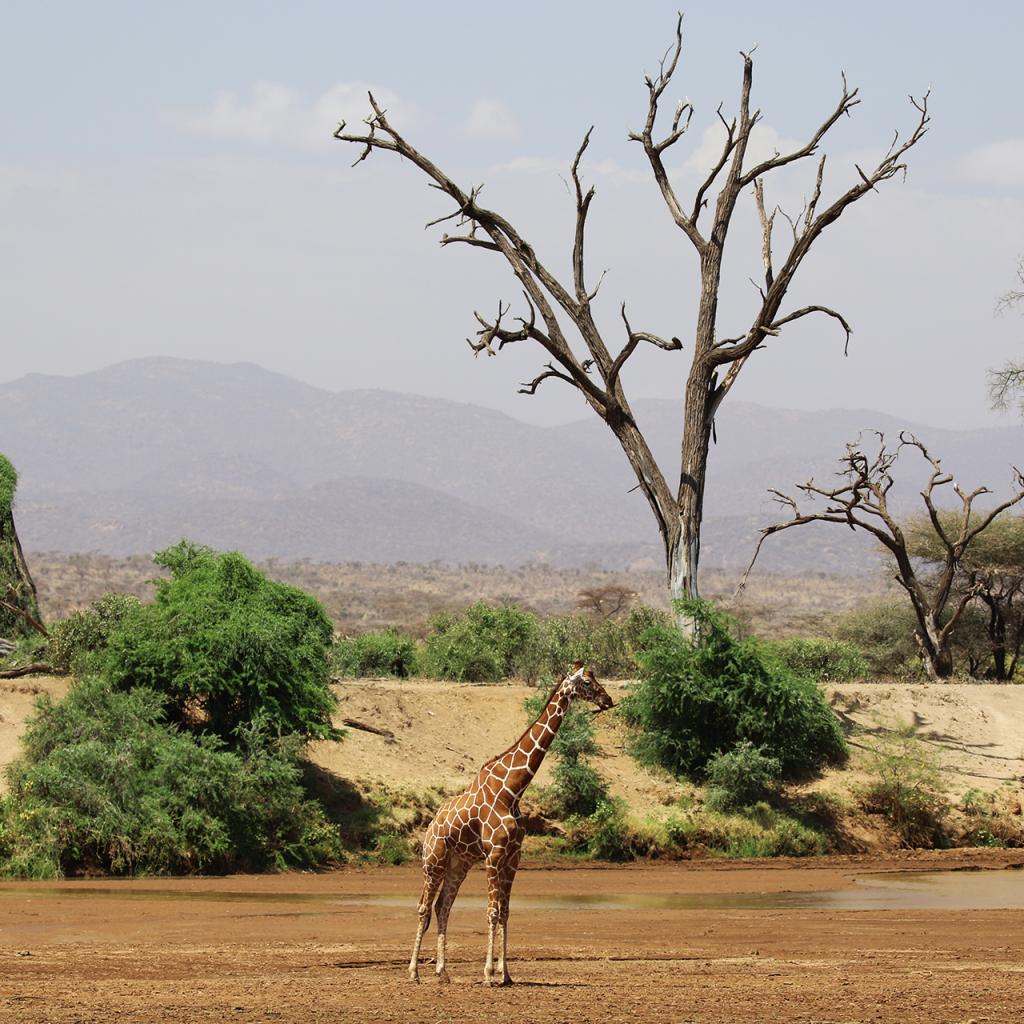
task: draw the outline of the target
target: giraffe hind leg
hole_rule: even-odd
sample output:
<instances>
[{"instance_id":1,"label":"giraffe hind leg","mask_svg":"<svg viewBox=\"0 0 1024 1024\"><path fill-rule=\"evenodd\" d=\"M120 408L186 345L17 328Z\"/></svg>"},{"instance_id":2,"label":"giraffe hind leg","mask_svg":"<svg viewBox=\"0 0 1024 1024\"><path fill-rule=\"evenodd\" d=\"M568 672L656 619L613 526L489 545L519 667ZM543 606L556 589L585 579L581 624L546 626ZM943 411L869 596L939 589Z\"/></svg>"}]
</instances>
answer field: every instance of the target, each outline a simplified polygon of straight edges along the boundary
<instances>
[{"instance_id":1,"label":"giraffe hind leg","mask_svg":"<svg viewBox=\"0 0 1024 1024\"><path fill-rule=\"evenodd\" d=\"M423 866L424 884L417 910L418 922L409 968L410 979L415 982L419 982L418 965L419 955L423 936L429 926L432 908L438 892L445 878L448 858L448 853L444 840L436 839L432 841L428 838L424 845Z\"/></svg>"},{"instance_id":2,"label":"giraffe hind leg","mask_svg":"<svg viewBox=\"0 0 1024 1024\"><path fill-rule=\"evenodd\" d=\"M453 854L449 859L443 885L435 905L437 924L437 949L436 974L440 982L446 983L450 980L445 967L447 926L450 910L458 894L459 889L471 865L471 861Z\"/></svg>"}]
</instances>

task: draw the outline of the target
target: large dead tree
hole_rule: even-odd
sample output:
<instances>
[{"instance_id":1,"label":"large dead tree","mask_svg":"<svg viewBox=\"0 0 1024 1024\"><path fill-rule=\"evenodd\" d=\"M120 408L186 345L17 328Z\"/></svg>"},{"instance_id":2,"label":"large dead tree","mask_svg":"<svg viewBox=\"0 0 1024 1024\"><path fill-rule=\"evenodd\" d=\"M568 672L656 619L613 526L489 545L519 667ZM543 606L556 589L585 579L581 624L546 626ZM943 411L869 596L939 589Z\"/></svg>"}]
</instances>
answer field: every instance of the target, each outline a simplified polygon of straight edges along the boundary
<instances>
[{"instance_id":1,"label":"large dead tree","mask_svg":"<svg viewBox=\"0 0 1024 1024\"><path fill-rule=\"evenodd\" d=\"M751 562L751 569L766 538L785 530L813 522L832 522L869 533L888 551L894 562L894 579L907 593L918 621L917 640L928 676L934 679L947 678L953 671L951 637L969 602L980 593L976 586L953 587L969 547L1003 512L1024 500L1024 475L1013 469L1016 491L1009 499L982 513L972 508L979 497L992 492L985 486L966 492L916 437L903 431L896 449L887 449L883 435L878 433L878 454L866 455L859 441L847 445L838 474L842 481L835 487L819 486L813 479L797 487L805 499L822 507L803 512L796 499L776 489L771 492L779 503L790 510L793 518L764 528ZM889 506L889 494L894 482L892 470L902 450L913 447L931 466L929 479L921 493L929 522L934 532L933 548L928 565L933 571L922 572L920 560L915 555L917 545L897 519ZM960 505L955 514L940 511L935 502L937 490L950 486Z\"/></svg>"},{"instance_id":2,"label":"large dead tree","mask_svg":"<svg viewBox=\"0 0 1024 1024\"><path fill-rule=\"evenodd\" d=\"M626 363L642 343L670 352L684 348L679 336L663 337L632 327L623 302L619 310L621 340L614 344L598 325L593 308L601 280L592 281L585 270L586 225L596 191L582 182L581 166L593 129L586 132L569 169L576 209L571 281L559 280L523 234L507 218L480 203L481 186L463 187L403 137L371 94L367 130L352 134L343 122L334 134L338 140L362 147L356 165L379 149L399 154L426 175L430 185L452 199L454 210L427 226L452 220L457 232L441 235L441 245L462 244L501 255L522 287L526 310L513 318L509 304L501 302L493 319L475 312L478 327L471 349L493 355L508 344L530 341L546 351L548 363L521 391L531 396L546 381L559 381L578 390L616 436L652 511L663 540L672 599L696 598L701 524L708 454L716 413L749 358L789 324L816 313L835 319L849 341L850 325L840 313L820 303L784 310L786 293L815 241L848 207L906 169L903 156L925 136L929 121L927 97L912 101L918 116L908 137L896 136L873 170L856 167L856 182L831 201L824 200L825 156L819 158L811 195L798 215L789 217L790 237L777 256L773 234L777 211L768 212L764 181L771 173L814 156L828 132L860 102L843 75L840 99L804 145L757 162L747 159L752 133L763 114L751 106L753 60L743 52L738 113L729 121L717 110L724 132L721 151L691 200L683 202L666 165L667 154L687 133L694 110L688 101L677 103L667 128L658 131L660 107L679 64L683 41L680 15L674 41L655 76L647 76L647 110L643 128L628 135L641 146L672 220L696 251L700 272L696 323L688 334L693 351L685 386L678 488L671 487L633 416L621 378ZM747 326L729 337L719 329L719 296L725 245L742 194L751 194L762 223L760 302Z\"/></svg>"}]
</instances>

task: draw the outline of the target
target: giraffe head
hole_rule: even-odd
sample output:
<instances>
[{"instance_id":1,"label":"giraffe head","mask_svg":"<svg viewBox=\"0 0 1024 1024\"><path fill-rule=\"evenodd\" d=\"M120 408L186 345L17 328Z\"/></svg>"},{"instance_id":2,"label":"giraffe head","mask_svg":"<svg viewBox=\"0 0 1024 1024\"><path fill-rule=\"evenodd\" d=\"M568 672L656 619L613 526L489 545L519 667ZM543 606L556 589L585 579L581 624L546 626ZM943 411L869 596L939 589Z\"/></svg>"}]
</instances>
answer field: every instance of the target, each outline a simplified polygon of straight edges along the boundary
<instances>
[{"instance_id":1,"label":"giraffe head","mask_svg":"<svg viewBox=\"0 0 1024 1024\"><path fill-rule=\"evenodd\" d=\"M605 690L598 682L591 670L585 669L582 662L576 662L571 670L564 677L560 688L569 694L572 699L583 699L595 704L598 712L610 709L614 706L613 700Z\"/></svg>"}]
</instances>

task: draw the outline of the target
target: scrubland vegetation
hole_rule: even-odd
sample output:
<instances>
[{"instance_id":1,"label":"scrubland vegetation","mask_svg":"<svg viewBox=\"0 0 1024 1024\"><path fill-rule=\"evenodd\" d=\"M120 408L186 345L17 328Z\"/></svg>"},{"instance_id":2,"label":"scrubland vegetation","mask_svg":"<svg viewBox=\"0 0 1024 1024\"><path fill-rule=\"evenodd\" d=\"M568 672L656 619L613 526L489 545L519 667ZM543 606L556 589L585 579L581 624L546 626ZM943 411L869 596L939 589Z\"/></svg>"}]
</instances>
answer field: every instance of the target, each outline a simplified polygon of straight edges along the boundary
<instances>
[{"instance_id":1,"label":"scrubland vegetation","mask_svg":"<svg viewBox=\"0 0 1024 1024\"><path fill-rule=\"evenodd\" d=\"M8 666L41 660L76 679L64 700L41 699L24 736L21 757L7 769L7 792L0 802L0 870L9 875L44 878L79 873L177 873L314 867L356 858L395 864L416 855L420 831L447 794L443 787L363 793L307 760L307 742L342 738L332 722L336 686L359 677L429 677L483 686L517 678L537 685L521 719L524 728L567 663L584 660L600 677L636 680L615 712L631 754L654 775L673 781L675 796L659 815L638 816L601 777L595 719L583 708L573 709L552 747L550 784L529 791L533 854L613 860L717 854L731 857L804 856L856 849L850 826L872 819L904 846L1024 845L1019 801L1009 792L948 797L935 761L911 734L852 735L825 699L822 684L874 677L907 682L923 678L911 609L877 597L837 614L808 636L755 636L750 614L738 623L712 602L690 605L697 640L684 638L664 608L652 607L623 579L592 580L549 615L512 601L467 600L414 626L339 631L316 598L273 578L238 554L221 554L183 542L155 557L155 592L107 593L50 624L47 636L29 631L3 658ZM979 610L962 616L953 643L959 665L981 673L995 664L990 625ZM840 794L807 787L823 767L843 765L851 743L858 747L863 779ZM1002 634L1004 676L1014 674L1019 643L1015 603L1008 601Z\"/></svg>"}]
</instances>

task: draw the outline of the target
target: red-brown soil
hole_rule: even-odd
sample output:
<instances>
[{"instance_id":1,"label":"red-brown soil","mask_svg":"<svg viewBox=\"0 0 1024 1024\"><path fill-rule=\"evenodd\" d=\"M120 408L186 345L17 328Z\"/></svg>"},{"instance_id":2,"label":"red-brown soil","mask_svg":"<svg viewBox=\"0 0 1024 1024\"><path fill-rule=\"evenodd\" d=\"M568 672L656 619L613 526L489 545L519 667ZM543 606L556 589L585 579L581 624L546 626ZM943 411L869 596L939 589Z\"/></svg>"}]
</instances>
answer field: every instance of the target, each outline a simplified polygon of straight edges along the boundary
<instances>
[{"instance_id":1,"label":"red-brown soil","mask_svg":"<svg viewBox=\"0 0 1024 1024\"><path fill-rule=\"evenodd\" d=\"M333 1022L392 1021L595 1022L901 1022L1020 1021L1024 1016L1024 910L897 911L809 909L561 909L537 906L537 897L808 892L849 889L868 872L1008 865L1024 862L1020 851L953 851L882 860L830 858L809 863L740 864L715 862L520 872L513 895L511 933L513 988L485 989L481 983L485 936L482 872L471 873L453 913L449 939L451 985L438 985L425 964L423 984L413 986L405 975L420 875L414 866L321 874L193 879L0 884L0 1021L28 1024L95 1024L99 1022ZM359 896L385 899L384 903L358 904Z\"/></svg>"}]
</instances>

